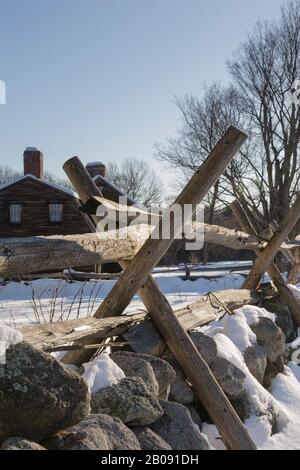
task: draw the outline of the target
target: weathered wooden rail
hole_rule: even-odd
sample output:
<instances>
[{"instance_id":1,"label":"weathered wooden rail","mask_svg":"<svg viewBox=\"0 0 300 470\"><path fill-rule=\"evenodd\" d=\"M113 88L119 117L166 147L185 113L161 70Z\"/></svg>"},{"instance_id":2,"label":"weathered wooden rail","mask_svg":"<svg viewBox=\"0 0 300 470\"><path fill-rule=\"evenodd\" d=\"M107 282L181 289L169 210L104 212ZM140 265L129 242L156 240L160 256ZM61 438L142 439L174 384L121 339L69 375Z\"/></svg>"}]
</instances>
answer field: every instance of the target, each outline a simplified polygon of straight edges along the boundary
<instances>
[{"instance_id":1,"label":"weathered wooden rail","mask_svg":"<svg viewBox=\"0 0 300 470\"><path fill-rule=\"evenodd\" d=\"M264 249L267 250L267 258L264 254L264 250L257 253L258 257L254 266L244 284L242 288L250 289L256 287L262 275L267 271L271 278L280 295L289 308L296 324L300 327L300 303L286 283L280 271L277 266L273 261L276 255L278 250L273 248L277 241L277 247L279 244L278 237L284 240L287 236L286 232L280 234L278 231L271 239L270 244ZM231 205L231 208L242 229L247 231L254 236L259 237L254 219L250 220L249 214L246 213L238 201L234 201ZM261 263L264 263L262 270Z\"/></svg>"},{"instance_id":2,"label":"weathered wooden rail","mask_svg":"<svg viewBox=\"0 0 300 470\"><path fill-rule=\"evenodd\" d=\"M255 289L270 265L274 260L283 243L289 235L300 218L300 194L295 203L279 226L278 230L274 232L274 234L263 251L259 255L252 269L243 286L246 289Z\"/></svg>"},{"instance_id":3,"label":"weathered wooden rail","mask_svg":"<svg viewBox=\"0 0 300 470\"><path fill-rule=\"evenodd\" d=\"M107 233L101 233L101 240L96 232L83 235L58 236L48 237L39 237L4 239L0 239L0 277L15 277L19 275L38 272L45 272L53 270L72 268L76 268L109 262L117 262L128 259L132 259L135 254L142 246L149 233L149 226L141 226L137 231L135 226L126 228L126 237L122 236L122 230L119 231L119 240Z\"/></svg>"},{"instance_id":4,"label":"weathered wooden rail","mask_svg":"<svg viewBox=\"0 0 300 470\"><path fill-rule=\"evenodd\" d=\"M150 331L148 327L148 313L144 311L139 311L134 314L100 319L92 317L85 317L72 320L60 321L55 323L41 324L21 328L24 339L40 349L46 350L50 347L59 347L76 341L82 344L96 344L100 341L117 336L122 335L134 326L136 327L134 334L134 339L128 341L135 351L139 349L142 342L144 351L153 352L153 345L155 342L157 350L154 353L158 355L165 350L165 342L153 326ZM204 326L218 318L221 309L220 304L232 311L249 304L256 304L259 300L258 296L246 290L227 290L225 291L215 292L212 297L204 296L197 301L183 308L176 310L175 313L185 331L190 331L198 327ZM146 339L143 333L147 327L148 333Z\"/></svg>"},{"instance_id":5,"label":"weathered wooden rail","mask_svg":"<svg viewBox=\"0 0 300 470\"><path fill-rule=\"evenodd\" d=\"M146 225L133 225L117 231L117 237L109 232L102 232L101 237L96 233L91 233L80 235L0 239L0 277L9 278L16 278L31 273L56 271L71 268L78 268L91 265L131 260L143 245L153 227ZM257 252L267 247L267 242L244 232L232 230L221 227L204 224L205 242L218 245L236 250L248 250ZM294 249L300 245L299 241L286 243L282 242L281 249L288 251ZM194 224L194 230L204 230L199 224ZM126 230L126 238L124 235Z\"/></svg>"}]
</instances>

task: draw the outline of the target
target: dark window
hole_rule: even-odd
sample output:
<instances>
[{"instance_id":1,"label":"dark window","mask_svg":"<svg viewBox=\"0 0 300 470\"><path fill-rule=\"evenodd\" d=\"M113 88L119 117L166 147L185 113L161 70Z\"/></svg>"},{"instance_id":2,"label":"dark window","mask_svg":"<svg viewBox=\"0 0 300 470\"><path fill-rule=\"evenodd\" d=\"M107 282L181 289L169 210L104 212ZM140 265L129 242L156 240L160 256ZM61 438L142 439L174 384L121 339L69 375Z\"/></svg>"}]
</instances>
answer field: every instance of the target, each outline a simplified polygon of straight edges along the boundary
<instances>
[{"instance_id":1,"label":"dark window","mask_svg":"<svg viewBox=\"0 0 300 470\"><path fill-rule=\"evenodd\" d=\"M50 223L61 223L63 220L63 204L59 202L52 202L54 203L49 203L49 217Z\"/></svg>"},{"instance_id":2,"label":"dark window","mask_svg":"<svg viewBox=\"0 0 300 470\"><path fill-rule=\"evenodd\" d=\"M9 211L10 223L13 224L21 224L22 222L22 204L18 203L11 203L9 206L10 213Z\"/></svg>"}]
</instances>

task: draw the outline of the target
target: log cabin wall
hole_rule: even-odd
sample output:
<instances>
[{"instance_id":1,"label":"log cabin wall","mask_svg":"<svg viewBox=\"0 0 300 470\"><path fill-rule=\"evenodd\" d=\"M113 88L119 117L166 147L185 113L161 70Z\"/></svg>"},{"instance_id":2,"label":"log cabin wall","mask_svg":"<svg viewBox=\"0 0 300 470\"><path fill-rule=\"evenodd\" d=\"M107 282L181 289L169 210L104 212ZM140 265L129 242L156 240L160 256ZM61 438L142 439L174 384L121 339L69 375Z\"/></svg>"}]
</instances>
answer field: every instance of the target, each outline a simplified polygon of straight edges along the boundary
<instances>
[{"instance_id":1,"label":"log cabin wall","mask_svg":"<svg viewBox=\"0 0 300 470\"><path fill-rule=\"evenodd\" d=\"M81 234L91 232L91 229L85 217L80 211L75 197L51 187L40 181L29 178L17 182L0 190L0 238L18 237ZM63 219L61 223L51 223L49 217L49 203L58 202L63 204ZM22 224L14 224L10 223L10 203L18 203L22 204Z\"/></svg>"}]
</instances>

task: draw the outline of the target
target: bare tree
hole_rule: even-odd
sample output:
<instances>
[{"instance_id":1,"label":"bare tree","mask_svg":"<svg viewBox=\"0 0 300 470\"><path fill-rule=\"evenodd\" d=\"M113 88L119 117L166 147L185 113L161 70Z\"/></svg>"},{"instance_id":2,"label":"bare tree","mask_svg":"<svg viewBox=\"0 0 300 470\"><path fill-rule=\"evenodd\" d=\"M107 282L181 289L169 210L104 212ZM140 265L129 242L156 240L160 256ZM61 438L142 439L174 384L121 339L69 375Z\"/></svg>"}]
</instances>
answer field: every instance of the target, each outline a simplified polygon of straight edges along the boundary
<instances>
[{"instance_id":1,"label":"bare tree","mask_svg":"<svg viewBox=\"0 0 300 470\"><path fill-rule=\"evenodd\" d=\"M72 185L69 180L57 176L49 172L46 172L45 175L45 180L51 183L53 183L66 188L69 189L73 190L74 189Z\"/></svg>"},{"instance_id":2,"label":"bare tree","mask_svg":"<svg viewBox=\"0 0 300 470\"><path fill-rule=\"evenodd\" d=\"M294 196L299 187L300 171L298 149L300 138L300 109L292 99L293 84L300 76L300 0L291 0L282 8L280 21L276 22L259 22L254 31L241 46L234 60L229 63L229 70L235 84L243 98L246 105L244 112L252 128L252 138L261 148L261 164L252 166L260 185L261 210L267 220L276 219L280 221L287 212Z\"/></svg>"},{"instance_id":3,"label":"bare tree","mask_svg":"<svg viewBox=\"0 0 300 470\"><path fill-rule=\"evenodd\" d=\"M118 164L114 162L109 164L108 169L108 179L133 200L147 207L151 206L159 205L161 201L163 183L154 171L150 169L147 163L136 158L128 158L118 165Z\"/></svg>"},{"instance_id":4,"label":"bare tree","mask_svg":"<svg viewBox=\"0 0 300 470\"><path fill-rule=\"evenodd\" d=\"M287 212L299 187L300 177L300 165L298 151L300 136L300 108L292 98L292 93L295 80L300 78L300 0L291 0L282 8L280 20L273 22L259 22L235 55L234 60L228 63L229 72L233 82L229 87L223 88L217 85L206 88L201 98L190 96L175 100L183 118L183 123L176 138L170 139L165 146L158 146L158 157L185 172L194 171L229 125L233 125L244 128L250 136L248 143L211 192L207 201L211 206L211 220L218 200L225 201L233 197L238 197L244 205L250 207L260 221L281 220Z\"/></svg>"},{"instance_id":5,"label":"bare tree","mask_svg":"<svg viewBox=\"0 0 300 470\"><path fill-rule=\"evenodd\" d=\"M0 166L0 184L4 184L17 178L21 176L23 175L20 172L16 171L11 168L7 166Z\"/></svg>"},{"instance_id":6,"label":"bare tree","mask_svg":"<svg viewBox=\"0 0 300 470\"><path fill-rule=\"evenodd\" d=\"M217 142L226 131L230 125L241 126L243 119L243 104L240 98L240 94L231 86L223 88L216 83L204 90L203 97L185 96L180 99L176 97L176 104L182 114L182 126L175 138L169 139L166 145L157 145L157 157L161 160L168 162L172 167L180 169L188 179L195 172L213 149ZM230 182L233 177L241 179L243 175L247 173L248 163L240 156L230 166L221 180L216 183L206 198L206 202L209 207L208 222L213 223L214 215L218 207L222 206L226 200L226 196L232 193Z\"/></svg>"}]
</instances>

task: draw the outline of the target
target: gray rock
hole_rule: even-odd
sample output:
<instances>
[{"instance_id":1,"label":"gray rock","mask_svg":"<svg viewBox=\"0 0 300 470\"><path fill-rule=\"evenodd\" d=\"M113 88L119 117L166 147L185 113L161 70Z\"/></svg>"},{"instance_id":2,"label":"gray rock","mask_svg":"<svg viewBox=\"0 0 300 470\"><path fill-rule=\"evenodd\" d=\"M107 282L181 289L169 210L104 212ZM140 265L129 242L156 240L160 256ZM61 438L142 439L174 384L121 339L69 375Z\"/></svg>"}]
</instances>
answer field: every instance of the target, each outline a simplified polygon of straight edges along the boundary
<instances>
[{"instance_id":1,"label":"gray rock","mask_svg":"<svg viewBox=\"0 0 300 470\"><path fill-rule=\"evenodd\" d=\"M136 353L144 353L153 355L159 357L163 355L165 348L165 343L150 319L148 319L135 326L131 327L129 330L122 334L122 335L126 341L132 348Z\"/></svg>"},{"instance_id":2,"label":"gray rock","mask_svg":"<svg viewBox=\"0 0 300 470\"><path fill-rule=\"evenodd\" d=\"M282 330L286 338L286 341L289 343L293 342L297 336L297 328L294 323L293 318L289 309L280 299L276 298L270 300L266 300L262 303L262 307L268 311L276 315L276 323L278 327Z\"/></svg>"},{"instance_id":3,"label":"gray rock","mask_svg":"<svg viewBox=\"0 0 300 470\"><path fill-rule=\"evenodd\" d=\"M192 420L189 410L184 406L174 403L161 401L161 405L164 411L164 415L151 426L151 429L160 436L170 445L173 450L209 450L209 445L205 437L201 433L198 426Z\"/></svg>"},{"instance_id":4,"label":"gray rock","mask_svg":"<svg viewBox=\"0 0 300 470\"><path fill-rule=\"evenodd\" d=\"M243 354L244 359L247 366L252 375L262 384L263 383L267 365L267 355L266 351L263 347L258 344L254 344L254 345L246 349L246 350Z\"/></svg>"},{"instance_id":5,"label":"gray rock","mask_svg":"<svg viewBox=\"0 0 300 470\"><path fill-rule=\"evenodd\" d=\"M173 354L168 350L162 358L168 361L176 372L176 378L171 386L169 398L170 400L185 406L191 404L195 401L195 394L192 388L188 382ZM217 352L217 346L215 340L207 336L200 332L192 332L190 336L199 352L210 367L212 367L216 360Z\"/></svg>"},{"instance_id":6,"label":"gray rock","mask_svg":"<svg viewBox=\"0 0 300 470\"><path fill-rule=\"evenodd\" d=\"M164 393L165 393L168 388L175 380L176 374L172 366L166 361L161 358L152 355L139 353L128 352L124 352L120 353L118 351L117 355L121 354L127 357L138 357L150 363L152 367L157 381L159 386L159 396ZM114 355L110 356L113 358Z\"/></svg>"},{"instance_id":7,"label":"gray rock","mask_svg":"<svg viewBox=\"0 0 300 470\"><path fill-rule=\"evenodd\" d=\"M195 395L193 390L191 386L188 382L179 365L177 361L170 351L162 358L170 363L170 364L176 373L175 381L171 384L169 396L169 400L178 403L185 405L193 403L195 399Z\"/></svg>"},{"instance_id":8,"label":"gray rock","mask_svg":"<svg viewBox=\"0 0 300 470\"><path fill-rule=\"evenodd\" d=\"M122 423L119 419L103 414L91 415L80 423L73 427L54 437L45 444L48 450L141 450L140 444L133 432Z\"/></svg>"},{"instance_id":9,"label":"gray rock","mask_svg":"<svg viewBox=\"0 0 300 470\"><path fill-rule=\"evenodd\" d=\"M268 360L271 362L276 362L279 357L284 355L285 349L285 337L282 331L271 319L263 317L259 319L258 323L251 325L251 329L254 333L256 335L257 341L260 345L264 347L267 353Z\"/></svg>"},{"instance_id":10,"label":"gray rock","mask_svg":"<svg viewBox=\"0 0 300 470\"><path fill-rule=\"evenodd\" d=\"M136 356L126 355L121 355L116 353L110 356L113 361L122 369L126 377L138 377L142 379L150 392L158 397L159 391L159 387L152 367L149 362Z\"/></svg>"},{"instance_id":11,"label":"gray rock","mask_svg":"<svg viewBox=\"0 0 300 470\"><path fill-rule=\"evenodd\" d=\"M272 363L268 361L268 362L265 375L263 384L265 388L269 389L271 385L273 379L277 377L277 375L284 372L285 362L285 357L279 357L276 362Z\"/></svg>"},{"instance_id":12,"label":"gray rock","mask_svg":"<svg viewBox=\"0 0 300 470\"><path fill-rule=\"evenodd\" d=\"M0 448L0 450L14 450L12 451L21 450L43 451L46 450L46 449L37 443L25 439L14 437L12 437L3 442Z\"/></svg>"},{"instance_id":13,"label":"gray rock","mask_svg":"<svg viewBox=\"0 0 300 470\"><path fill-rule=\"evenodd\" d=\"M251 410L251 405L247 395L247 389L245 383L246 375L242 371L229 361L221 357L217 357L212 371L217 381L235 409L236 412L243 421L250 416Z\"/></svg>"},{"instance_id":14,"label":"gray rock","mask_svg":"<svg viewBox=\"0 0 300 470\"><path fill-rule=\"evenodd\" d=\"M142 451L143 450L172 450L171 446L162 438L158 435L155 433L149 428L143 427L145 428L134 428L133 431L135 434L141 446Z\"/></svg>"},{"instance_id":15,"label":"gray rock","mask_svg":"<svg viewBox=\"0 0 300 470\"><path fill-rule=\"evenodd\" d=\"M246 375L243 372L230 362L228 360L221 357L217 357L213 368L212 369L214 375L219 384L230 400L234 400L238 399L245 394L247 390L245 384Z\"/></svg>"},{"instance_id":16,"label":"gray rock","mask_svg":"<svg viewBox=\"0 0 300 470\"><path fill-rule=\"evenodd\" d=\"M90 413L90 396L86 382L75 372L66 368L49 355L42 352L24 342L10 347L6 354L6 365L0 365L0 437L1 441L13 436L18 436L38 442L83 420Z\"/></svg>"},{"instance_id":17,"label":"gray rock","mask_svg":"<svg viewBox=\"0 0 300 470\"><path fill-rule=\"evenodd\" d=\"M191 332L190 336L194 343L196 347L210 368L214 365L217 355L217 345L214 339L200 332Z\"/></svg>"},{"instance_id":18,"label":"gray rock","mask_svg":"<svg viewBox=\"0 0 300 470\"><path fill-rule=\"evenodd\" d=\"M202 420L196 408L192 405L186 405L186 407L189 411L192 419L194 423L198 426L200 431L202 430Z\"/></svg>"},{"instance_id":19,"label":"gray rock","mask_svg":"<svg viewBox=\"0 0 300 470\"><path fill-rule=\"evenodd\" d=\"M102 413L119 418L126 424L130 426L148 426L162 416L163 412L158 400L154 395L150 393L142 379L138 378L125 378L116 384L106 389L98 391L92 398L91 407L94 414Z\"/></svg>"},{"instance_id":20,"label":"gray rock","mask_svg":"<svg viewBox=\"0 0 300 470\"><path fill-rule=\"evenodd\" d=\"M171 384L166 390L159 395L159 399L164 401L168 401L170 396ZM176 374L175 377L176 379Z\"/></svg>"},{"instance_id":21,"label":"gray rock","mask_svg":"<svg viewBox=\"0 0 300 470\"><path fill-rule=\"evenodd\" d=\"M251 329L257 337L257 342L262 346L263 346L267 353L267 357L268 361L264 379L264 384L267 388L271 383L272 379L280 373L284 371L285 357L285 346L286 348L284 332L270 319L264 317L259 319L258 323L251 325Z\"/></svg>"},{"instance_id":22,"label":"gray rock","mask_svg":"<svg viewBox=\"0 0 300 470\"><path fill-rule=\"evenodd\" d=\"M169 397L169 400L175 402L185 405L193 403L195 399L195 395L193 390L191 386L190 386L181 370L177 370L175 382L171 385Z\"/></svg>"}]
</instances>

